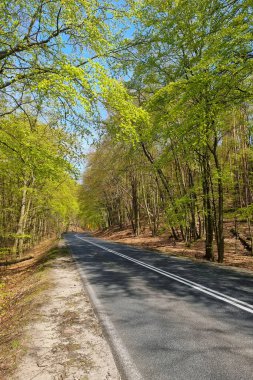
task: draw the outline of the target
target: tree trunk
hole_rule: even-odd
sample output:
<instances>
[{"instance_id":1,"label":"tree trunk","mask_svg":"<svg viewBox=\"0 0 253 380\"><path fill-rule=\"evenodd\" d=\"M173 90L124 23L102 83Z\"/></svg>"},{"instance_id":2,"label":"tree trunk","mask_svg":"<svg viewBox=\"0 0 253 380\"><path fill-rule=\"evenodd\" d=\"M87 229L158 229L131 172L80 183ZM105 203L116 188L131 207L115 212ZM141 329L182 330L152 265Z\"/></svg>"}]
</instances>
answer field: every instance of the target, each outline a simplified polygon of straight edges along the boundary
<instances>
[{"instance_id":1,"label":"tree trunk","mask_svg":"<svg viewBox=\"0 0 253 380\"><path fill-rule=\"evenodd\" d=\"M218 183L217 187L218 193L218 203L216 219L215 221L216 225L216 240L218 256L218 263L222 263L224 259L224 238L223 217L223 187L222 170L220 165L218 156L217 151L218 141L217 137L215 137L213 150L211 150L212 153L214 158L215 166L217 171L218 177Z\"/></svg>"},{"instance_id":2,"label":"tree trunk","mask_svg":"<svg viewBox=\"0 0 253 380\"><path fill-rule=\"evenodd\" d=\"M20 258L22 257L23 239L22 234L23 236L24 231L24 227L25 215L26 208L27 190L27 180L24 180L23 188L22 192L22 196L20 212L17 230L15 240L13 246L13 252L19 256Z\"/></svg>"},{"instance_id":3,"label":"tree trunk","mask_svg":"<svg viewBox=\"0 0 253 380\"><path fill-rule=\"evenodd\" d=\"M138 199L138 184L136 176L135 175L132 179L131 185L132 189L132 202L133 220L134 232L135 236L138 236L140 231L140 217Z\"/></svg>"},{"instance_id":4,"label":"tree trunk","mask_svg":"<svg viewBox=\"0 0 253 380\"><path fill-rule=\"evenodd\" d=\"M213 219L211 201L211 195L209 179L210 175L209 170L209 161L208 163L209 158L207 154L205 154L203 158L203 184L202 182L203 188L203 203L205 215L205 227L206 231L205 248L205 258L210 261L214 261L213 246Z\"/></svg>"}]
</instances>

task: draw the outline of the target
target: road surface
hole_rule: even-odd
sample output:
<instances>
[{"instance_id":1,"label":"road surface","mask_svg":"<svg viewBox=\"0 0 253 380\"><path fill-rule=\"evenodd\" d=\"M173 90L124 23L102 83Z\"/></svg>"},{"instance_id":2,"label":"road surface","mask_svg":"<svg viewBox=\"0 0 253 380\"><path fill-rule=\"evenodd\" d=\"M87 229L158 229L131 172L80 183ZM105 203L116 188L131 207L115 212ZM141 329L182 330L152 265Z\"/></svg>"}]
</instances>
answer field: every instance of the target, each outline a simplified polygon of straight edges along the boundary
<instances>
[{"instance_id":1,"label":"road surface","mask_svg":"<svg viewBox=\"0 0 253 380\"><path fill-rule=\"evenodd\" d=\"M253 379L253 276L249 274L179 258L167 257L165 255L91 237L87 234L71 233L64 235L76 261L82 278L86 286L112 348L115 358L123 379L132 380L144 379L149 380L212 380L246 380Z\"/></svg>"}]
</instances>

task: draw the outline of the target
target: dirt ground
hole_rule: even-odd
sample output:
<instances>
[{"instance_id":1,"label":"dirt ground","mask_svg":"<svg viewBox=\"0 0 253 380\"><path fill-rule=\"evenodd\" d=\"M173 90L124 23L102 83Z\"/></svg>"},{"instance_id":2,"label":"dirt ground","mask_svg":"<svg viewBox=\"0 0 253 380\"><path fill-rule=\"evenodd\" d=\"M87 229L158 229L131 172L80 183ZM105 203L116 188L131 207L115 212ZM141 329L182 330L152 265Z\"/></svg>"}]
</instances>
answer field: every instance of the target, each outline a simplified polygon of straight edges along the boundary
<instances>
[{"instance_id":1,"label":"dirt ground","mask_svg":"<svg viewBox=\"0 0 253 380\"><path fill-rule=\"evenodd\" d=\"M55 239L48 239L37 246L32 252L33 259L32 259L15 264L6 266L0 266L0 379L10 379L12 373L20 356L23 354L22 339L22 333L23 329L30 317L34 304L34 300L44 289L47 285L44 274L41 270L43 267L44 255L48 253L55 245Z\"/></svg>"},{"instance_id":2,"label":"dirt ground","mask_svg":"<svg viewBox=\"0 0 253 380\"><path fill-rule=\"evenodd\" d=\"M183 242L175 242L169 236L165 234L153 237L149 231L144 232L140 236L135 237L130 229L126 229L122 231L116 230L97 231L93 233L94 236L117 242L136 246L141 248L145 248L158 251L167 255L190 258L191 260L203 261L204 251L205 249L203 240L200 240L188 246ZM246 251L241 244L240 241L230 236L229 231L230 226L225 227L225 255L223 264L219 264L216 262L213 264L231 266L248 270L253 271L253 256ZM214 252L217 258L217 254L214 246Z\"/></svg>"},{"instance_id":3,"label":"dirt ground","mask_svg":"<svg viewBox=\"0 0 253 380\"><path fill-rule=\"evenodd\" d=\"M9 303L8 308L2 301L2 312L1 331L7 332L0 337L4 344L0 353L0 380L7 380L102 380L119 380L120 378L109 347L103 335L98 321L94 313L88 297L85 293L74 262L66 248L62 246L58 248L54 248L42 256L43 248L39 248L41 259L34 264L26 262L21 263L8 271L15 271L4 275L2 279L8 280L8 291ZM10 285L11 280L14 283L11 290ZM12 300L14 291L16 299ZM15 288L19 281L19 289Z\"/></svg>"}]
</instances>

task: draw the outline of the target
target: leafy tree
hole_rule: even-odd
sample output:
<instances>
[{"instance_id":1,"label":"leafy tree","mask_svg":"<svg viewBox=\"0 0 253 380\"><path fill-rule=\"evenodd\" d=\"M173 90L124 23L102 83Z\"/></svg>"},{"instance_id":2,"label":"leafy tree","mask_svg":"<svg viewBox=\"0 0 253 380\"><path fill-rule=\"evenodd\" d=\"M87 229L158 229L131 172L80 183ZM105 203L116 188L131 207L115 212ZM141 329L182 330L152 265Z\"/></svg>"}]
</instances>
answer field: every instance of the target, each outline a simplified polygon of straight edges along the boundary
<instances>
[{"instance_id":1,"label":"leafy tree","mask_svg":"<svg viewBox=\"0 0 253 380\"><path fill-rule=\"evenodd\" d=\"M70 136L60 128L53 128L47 125L39 124L36 129L31 130L30 125L25 117L11 115L4 118L0 132L1 156L1 215L1 246L12 246L13 251L21 255L24 248L24 243L34 243L50 233L59 233L77 213L77 202L75 196L75 183L74 178L75 172L69 160L74 158L75 153L73 149L73 136Z\"/></svg>"},{"instance_id":2,"label":"leafy tree","mask_svg":"<svg viewBox=\"0 0 253 380\"><path fill-rule=\"evenodd\" d=\"M228 129L225 122L227 112L235 107L239 107L252 98L251 78L252 68L252 7L249 1L236 1L225 3L219 0L194 2L190 1L171 1L161 2L149 0L140 2L130 2L136 22L136 39L144 36L145 43L136 45L132 51L132 79L126 90L121 82L113 85L109 82L103 95L107 100L107 107L118 121L118 129L114 123L116 137L123 136L126 140L141 144L145 155L151 164L154 164L176 214L180 214L176 204L173 189L162 169L159 161L155 160L147 145L161 144L167 152L171 147L175 141L174 154L185 152L197 163L201 176L206 238L206 258L213 261L213 236L215 235L218 252L218 260L222 263L224 254L224 233L223 229L224 199L224 166L219 153L221 144Z\"/></svg>"},{"instance_id":3,"label":"leafy tree","mask_svg":"<svg viewBox=\"0 0 253 380\"><path fill-rule=\"evenodd\" d=\"M110 31L113 16L117 19L118 9L105 0L57 0L51 1L41 0L23 1L25 0L11 1L3 0L0 5L0 13L2 29L0 35L0 89L2 96L2 100L0 104L0 116L21 110L28 116L32 114L37 117L53 109L58 109L58 117L67 123L80 127L80 119L84 119L84 112L90 113L92 107L97 85L96 73L101 65L98 59L116 52L119 47L115 43L117 36L113 37Z\"/></svg>"}]
</instances>

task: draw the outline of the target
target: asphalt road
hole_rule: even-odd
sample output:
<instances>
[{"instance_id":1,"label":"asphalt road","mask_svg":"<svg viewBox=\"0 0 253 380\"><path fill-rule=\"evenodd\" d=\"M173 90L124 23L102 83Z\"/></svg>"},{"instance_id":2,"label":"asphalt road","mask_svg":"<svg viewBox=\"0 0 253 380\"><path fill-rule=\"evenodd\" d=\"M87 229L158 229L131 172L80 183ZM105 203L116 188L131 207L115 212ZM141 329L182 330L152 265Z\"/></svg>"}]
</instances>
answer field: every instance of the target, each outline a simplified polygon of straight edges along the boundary
<instances>
[{"instance_id":1,"label":"asphalt road","mask_svg":"<svg viewBox=\"0 0 253 380\"><path fill-rule=\"evenodd\" d=\"M224 268L220 268L204 263L195 263L189 260L170 257L124 245L105 241L79 233L77 234L66 234L65 238L75 258L81 275L96 309L110 343L123 379L134 380L142 379L149 380L181 379L188 380L248 380L253 379L253 275Z\"/></svg>"}]
</instances>

